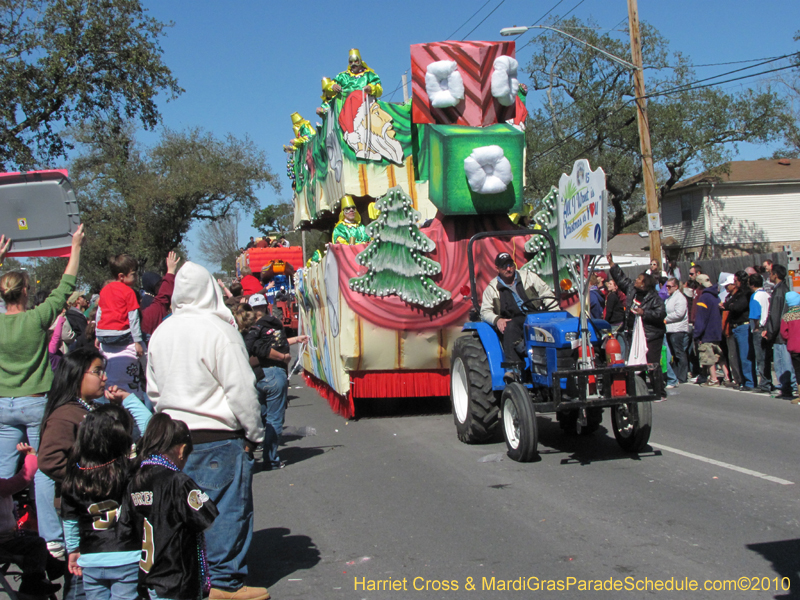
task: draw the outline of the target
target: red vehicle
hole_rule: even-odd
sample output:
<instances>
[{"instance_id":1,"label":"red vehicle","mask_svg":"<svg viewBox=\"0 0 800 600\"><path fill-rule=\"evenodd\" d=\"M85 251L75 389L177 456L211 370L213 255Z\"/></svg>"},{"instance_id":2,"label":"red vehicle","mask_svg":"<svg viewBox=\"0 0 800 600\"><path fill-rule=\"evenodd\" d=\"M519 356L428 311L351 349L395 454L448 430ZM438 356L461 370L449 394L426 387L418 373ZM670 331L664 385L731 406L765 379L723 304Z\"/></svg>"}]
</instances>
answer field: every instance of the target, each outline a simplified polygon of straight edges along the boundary
<instances>
[{"instance_id":1,"label":"red vehicle","mask_svg":"<svg viewBox=\"0 0 800 600\"><path fill-rule=\"evenodd\" d=\"M275 283L274 287L269 289L266 294L271 314L281 319L285 328L296 332L298 328L298 309L295 294L293 276L297 268L302 267L302 247L290 247L286 248L253 248L246 251L236 263L239 269L245 266L249 267L254 274L266 275Z\"/></svg>"}]
</instances>

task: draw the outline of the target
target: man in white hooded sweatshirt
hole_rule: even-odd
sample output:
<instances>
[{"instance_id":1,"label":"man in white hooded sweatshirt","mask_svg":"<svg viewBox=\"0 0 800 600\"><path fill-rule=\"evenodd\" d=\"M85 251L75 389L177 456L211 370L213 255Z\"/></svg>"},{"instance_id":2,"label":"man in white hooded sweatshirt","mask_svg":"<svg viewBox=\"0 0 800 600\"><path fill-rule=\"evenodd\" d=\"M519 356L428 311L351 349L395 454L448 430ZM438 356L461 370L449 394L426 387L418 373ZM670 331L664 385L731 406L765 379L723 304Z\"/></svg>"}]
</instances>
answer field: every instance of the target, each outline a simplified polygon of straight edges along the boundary
<instances>
[{"instance_id":1,"label":"man in white hooded sweatshirt","mask_svg":"<svg viewBox=\"0 0 800 600\"><path fill-rule=\"evenodd\" d=\"M147 374L147 391L156 411L186 422L192 433L194 448L184 469L218 507L219 515L205 535L211 587L209 599L265 600L270 597L267 589L244 586L247 573L247 555L253 534L252 449L265 438L255 386L255 379L241 334L237 331L231 311L225 306L220 288L206 269L188 261L177 273L172 300L173 315L164 321L155 332L150 341Z\"/></svg>"}]
</instances>

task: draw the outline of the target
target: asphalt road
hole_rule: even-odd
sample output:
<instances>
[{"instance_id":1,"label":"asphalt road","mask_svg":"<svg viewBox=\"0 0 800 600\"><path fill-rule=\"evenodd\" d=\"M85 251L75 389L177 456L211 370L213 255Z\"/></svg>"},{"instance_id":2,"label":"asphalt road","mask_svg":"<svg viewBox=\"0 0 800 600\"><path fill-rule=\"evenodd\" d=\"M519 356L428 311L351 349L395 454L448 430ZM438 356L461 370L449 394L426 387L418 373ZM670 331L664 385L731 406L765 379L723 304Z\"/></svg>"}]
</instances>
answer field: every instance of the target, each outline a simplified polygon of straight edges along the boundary
<instances>
[{"instance_id":1,"label":"asphalt road","mask_svg":"<svg viewBox=\"0 0 800 600\"><path fill-rule=\"evenodd\" d=\"M601 430L588 437L566 436L550 416L539 417L539 462L515 464L505 454L505 443L471 446L458 442L448 405L438 401L419 402L398 414L380 416L380 409L354 422L332 414L325 401L295 376L287 416L288 434L280 456L290 464L283 470L255 474L256 522L250 557L250 583L269 586L273 598L554 598L800 598L800 511L797 449L800 408L782 400L729 390L683 386L665 402L654 405L651 450L637 455L625 455L612 436L607 410ZM705 586L727 587L727 591L703 590ZM697 591L683 591L695 581Z\"/></svg>"}]
</instances>

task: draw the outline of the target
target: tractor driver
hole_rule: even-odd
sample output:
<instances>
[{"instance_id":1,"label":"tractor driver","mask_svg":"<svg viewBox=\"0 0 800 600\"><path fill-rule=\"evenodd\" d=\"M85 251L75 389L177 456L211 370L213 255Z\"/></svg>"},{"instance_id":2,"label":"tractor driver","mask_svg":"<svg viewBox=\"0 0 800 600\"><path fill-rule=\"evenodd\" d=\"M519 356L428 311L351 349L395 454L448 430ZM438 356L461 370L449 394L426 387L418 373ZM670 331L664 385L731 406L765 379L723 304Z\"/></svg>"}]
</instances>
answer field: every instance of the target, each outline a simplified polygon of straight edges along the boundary
<instances>
[{"instance_id":1,"label":"tractor driver","mask_svg":"<svg viewBox=\"0 0 800 600\"><path fill-rule=\"evenodd\" d=\"M516 265L509 252L500 252L495 259L498 276L490 282L483 294L480 314L483 321L497 328L502 336L505 361L511 363L521 363L524 356L524 347L523 330L526 314L540 310L553 311L560 310L551 289L542 279L530 270L517 271ZM506 379L515 379L514 372L506 372Z\"/></svg>"}]
</instances>

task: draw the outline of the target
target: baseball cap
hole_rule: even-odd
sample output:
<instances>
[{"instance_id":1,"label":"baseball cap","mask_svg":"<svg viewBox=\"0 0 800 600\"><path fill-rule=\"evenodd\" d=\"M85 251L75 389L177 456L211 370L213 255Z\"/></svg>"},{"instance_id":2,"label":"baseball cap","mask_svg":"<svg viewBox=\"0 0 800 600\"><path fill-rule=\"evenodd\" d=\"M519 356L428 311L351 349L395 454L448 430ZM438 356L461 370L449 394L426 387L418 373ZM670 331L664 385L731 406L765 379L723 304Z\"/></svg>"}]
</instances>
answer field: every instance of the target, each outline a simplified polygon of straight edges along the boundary
<instances>
[{"instance_id":1,"label":"baseball cap","mask_svg":"<svg viewBox=\"0 0 800 600\"><path fill-rule=\"evenodd\" d=\"M785 294L785 301L787 305L793 307L800 306L800 293L795 292L791 291Z\"/></svg>"},{"instance_id":2,"label":"baseball cap","mask_svg":"<svg viewBox=\"0 0 800 600\"><path fill-rule=\"evenodd\" d=\"M251 307L254 307L266 305L267 303L265 296L261 294L254 294L249 297L248 302Z\"/></svg>"},{"instance_id":3,"label":"baseball cap","mask_svg":"<svg viewBox=\"0 0 800 600\"><path fill-rule=\"evenodd\" d=\"M734 285L735 283L735 279L734 275L730 274L722 281L722 286Z\"/></svg>"},{"instance_id":4,"label":"baseball cap","mask_svg":"<svg viewBox=\"0 0 800 600\"><path fill-rule=\"evenodd\" d=\"M509 263L513 263L514 262L511 256L508 252L501 252L496 256L495 261L495 265L499 268L504 266Z\"/></svg>"},{"instance_id":5,"label":"baseball cap","mask_svg":"<svg viewBox=\"0 0 800 600\"><path fill-rule=\"evenodd\" d=\"M696 276L696 278L697 283L698 283L704 287L709 287L713 284L707 274L700 274Z\"/></svg>"}]
</instances>

